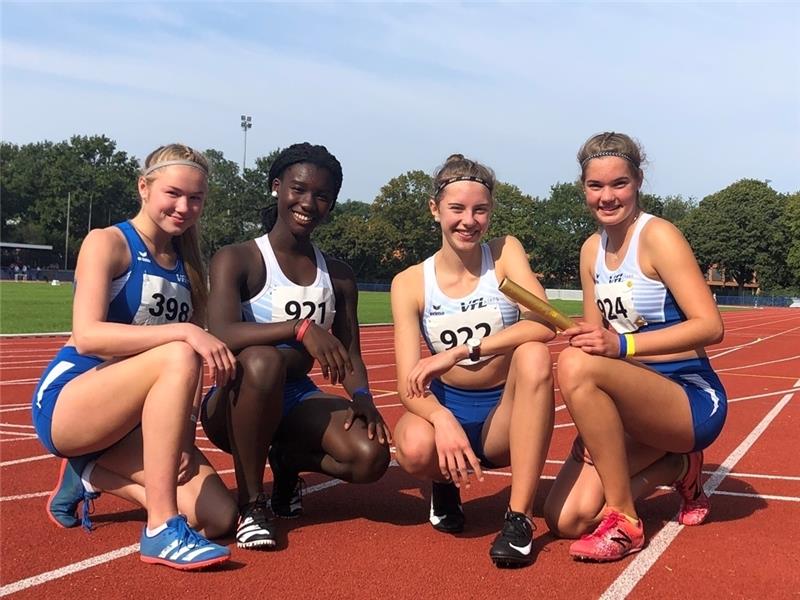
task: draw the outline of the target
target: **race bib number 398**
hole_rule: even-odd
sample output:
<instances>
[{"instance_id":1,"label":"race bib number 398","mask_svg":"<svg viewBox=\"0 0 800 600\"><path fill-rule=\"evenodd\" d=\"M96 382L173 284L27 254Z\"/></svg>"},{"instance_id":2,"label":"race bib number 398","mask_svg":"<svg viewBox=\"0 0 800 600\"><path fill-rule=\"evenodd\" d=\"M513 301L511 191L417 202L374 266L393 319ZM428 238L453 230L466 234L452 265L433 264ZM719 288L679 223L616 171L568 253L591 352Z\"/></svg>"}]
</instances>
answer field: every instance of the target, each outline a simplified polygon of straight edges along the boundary
<instances>
[{"instance_id":1,"label":"race bib number 398","mask_svg":"<svg viewBox=\"0 0 800 600\"><path fill-rule=\"evenodd\" d=\"M139 307L133 320L133 324L142 325L153 325L177 322L186 322L191 319L192 313L191 293L186 287L156 275L143 274L141 298Z\"/></svg>"}]
</instances>

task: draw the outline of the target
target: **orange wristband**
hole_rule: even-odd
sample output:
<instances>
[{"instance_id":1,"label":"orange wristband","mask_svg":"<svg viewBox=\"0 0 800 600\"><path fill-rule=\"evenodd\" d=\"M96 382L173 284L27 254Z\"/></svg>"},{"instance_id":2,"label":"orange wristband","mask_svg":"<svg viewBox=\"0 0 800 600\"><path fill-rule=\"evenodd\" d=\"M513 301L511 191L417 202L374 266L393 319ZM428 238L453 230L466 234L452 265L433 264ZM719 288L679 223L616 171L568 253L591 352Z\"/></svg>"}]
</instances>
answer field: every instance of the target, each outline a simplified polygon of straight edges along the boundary
<instances>
[{"instance_id":1,"label":"orange wristband","mask_svg":"<svg viewBox=\"0 0 800 600\"><path fill-rule=\"evenodd\" d=\"M297 342L302 342L303 339L312 322L310 319L303 319L303 320L298 328L295 338Z\"/></svg>"}]
</instances>

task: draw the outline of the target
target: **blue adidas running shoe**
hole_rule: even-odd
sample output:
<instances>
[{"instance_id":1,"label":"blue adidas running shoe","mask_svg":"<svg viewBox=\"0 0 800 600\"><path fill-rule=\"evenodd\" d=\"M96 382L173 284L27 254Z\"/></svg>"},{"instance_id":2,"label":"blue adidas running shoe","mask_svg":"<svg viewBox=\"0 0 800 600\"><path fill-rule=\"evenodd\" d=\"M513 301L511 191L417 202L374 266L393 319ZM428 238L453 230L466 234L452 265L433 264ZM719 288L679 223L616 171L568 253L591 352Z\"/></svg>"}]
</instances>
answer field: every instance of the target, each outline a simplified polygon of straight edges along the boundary
<instances>
[{"instance_id":1,"label":"blue adidas running shoe","mask_svg":"<svg viewBox=\"0 0 800 600\"><path fill-rule=\"evenodd\" d=\"M48 516L57 526L64 528L72 528L81 524L87 531L91 531L92 525L89 518L92 501L100 496L100 494L86 491L81 478L81 474L88 463L97 456L93 454L73 458L63 459L61 466L57 485L50 495L47 506ZM78 518L78 506L83 503L82 516Z\"/></svg>"},{"instance_id":2,"label":"blue adidas running shoe","mask_svg":"<svg viewBox=\"0 0 800 600\"><path fill-rule=\"evenodd\" d=\"M147 536L146 527L142 531L140 546L140 559L144 562L154 564L160 564L181 570L188 570L199 569L223 562L230 558L230 552L227 547L211 542L189 526L184 515L177 515L166 522L167 527L152 538Z\"/></svg>"}]
</instances>

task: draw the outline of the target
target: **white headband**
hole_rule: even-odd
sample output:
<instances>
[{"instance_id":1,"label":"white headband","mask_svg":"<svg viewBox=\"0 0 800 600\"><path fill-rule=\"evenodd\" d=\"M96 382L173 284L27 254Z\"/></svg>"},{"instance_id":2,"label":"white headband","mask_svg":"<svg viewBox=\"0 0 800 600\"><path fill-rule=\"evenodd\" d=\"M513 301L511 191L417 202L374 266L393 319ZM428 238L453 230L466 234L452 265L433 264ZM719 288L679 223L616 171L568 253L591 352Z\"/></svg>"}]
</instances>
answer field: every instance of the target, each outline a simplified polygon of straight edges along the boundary
<instances>
[{"instance_id":1,"label":"white headband","mask_svg":"<svg viewBox=\"0 0 800 600\"><path fill-rule=\"evenodd\" d=\"M155 170L169 166L178 165L189 166L201 170L204 174L208 175L207 169L199 163L191 160L183 159L177 159L175 160L170 160L158 163L147 168L141 175L145 177Z\"/></svg>"}]
</instances>

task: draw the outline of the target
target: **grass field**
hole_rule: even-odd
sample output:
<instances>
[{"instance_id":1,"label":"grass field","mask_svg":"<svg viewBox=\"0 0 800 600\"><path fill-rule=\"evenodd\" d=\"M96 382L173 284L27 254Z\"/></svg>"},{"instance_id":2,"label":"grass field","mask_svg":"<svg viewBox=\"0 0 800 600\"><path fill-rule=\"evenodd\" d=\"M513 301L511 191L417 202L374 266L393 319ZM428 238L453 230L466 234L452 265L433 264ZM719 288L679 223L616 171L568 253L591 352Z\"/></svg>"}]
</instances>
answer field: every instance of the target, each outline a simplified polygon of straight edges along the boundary
<instances>
[{"instance_id":1,"label":"grass field","mask_svg":"<svg viewBox=\"0 0 800 600\"><path fill-rule=\"evenodd\" d=\"M0 282L0 333L8 334L15 333L30 333L63 332L70 330L73 286L68 281L56 287L44 282Z\"/></svg>"},{"instance_id":2,"label":"grass field","mask_svg":"<svg viewBox=\"0 0 800 600\"><path fill-rule=\"evenodd\" d=\"M62 332L70 331L73 289L71 283L64 283L59 286L52 286L46 283L32 282L0 282L0 333L7 334ZM364 291L359 294L358 316L360 324L391 323L391 314L388 292L370 292ZM581 302L556 300L552 304L567 314L576 315L581 313Z\"/></svg>"}]
</instances>

